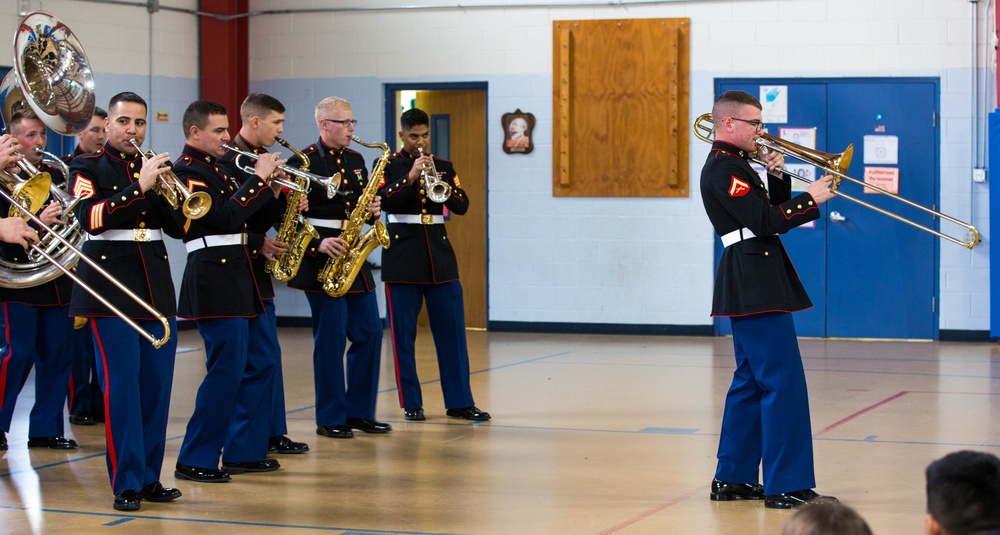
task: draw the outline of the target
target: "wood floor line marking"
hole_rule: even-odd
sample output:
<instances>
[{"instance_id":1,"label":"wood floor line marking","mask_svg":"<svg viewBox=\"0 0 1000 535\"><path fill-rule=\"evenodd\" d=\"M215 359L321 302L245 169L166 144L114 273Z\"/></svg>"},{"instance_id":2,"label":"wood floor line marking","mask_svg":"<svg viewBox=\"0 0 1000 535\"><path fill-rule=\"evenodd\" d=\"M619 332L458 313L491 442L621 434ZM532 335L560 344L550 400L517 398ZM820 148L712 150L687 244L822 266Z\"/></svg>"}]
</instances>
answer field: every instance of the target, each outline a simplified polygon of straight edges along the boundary
<instances>
[{"instance_id":1,"label":"wood floor line marking","mask_svg":"<svg viewBox=\"0 0 1000 535\"><path fill-rule=\"evenodd\" d=\"M874 404L860 410L824 428L812 436L818 437L835 428L864 414L900 398L910 392L908 391L902 391Z\"/></svg>"},{"instance_id":2,"label":"wood floor line marking","mask_svg":"<svg viewBox=\"0 0 1000 535\"><path fill-rule=\"evenodd\" d=\"M634 517L598 533L598 535L610 535L637 523L664 510L688 499L699 493L707 492L709 486L704 486L693 490L684 495L678 496L651 509L643 512Z\"/></svg>"}]
</instances>

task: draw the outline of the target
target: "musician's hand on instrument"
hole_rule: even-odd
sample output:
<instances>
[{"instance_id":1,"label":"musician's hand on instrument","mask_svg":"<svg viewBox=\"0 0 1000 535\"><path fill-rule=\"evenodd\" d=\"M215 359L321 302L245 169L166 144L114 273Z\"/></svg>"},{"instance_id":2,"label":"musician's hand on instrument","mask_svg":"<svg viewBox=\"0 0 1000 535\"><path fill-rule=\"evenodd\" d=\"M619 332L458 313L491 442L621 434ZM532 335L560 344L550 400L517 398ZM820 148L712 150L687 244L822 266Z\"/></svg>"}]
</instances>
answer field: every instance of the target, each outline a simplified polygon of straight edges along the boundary
<instances>
[{"instance_id":1,"label":"musician's hand on instrument","mask_svg":"<svg viewBox=\"0 0 1000 535\"><path fill-rule=\"evenodd\" d=\"M339 237L333 237L331 238L324 238L320 243L317 249L318 252L325 254L333 258L337 258L347 253L347 242Z\"/></svg>"},{"instance_id":2,"label":"musician's hand on instrument","mask_svg":"<svg viewBox=\"0 0 1000 535\"><path fill-rule=\"evenodd\" d=\"M812 197L817 204L821 204L833 197L833 192L830 188L833 177L832 175L825 175L818 180L812 183L808 186L807 191Z\"/></svg>"},{"instance_id":3,"label":"musician's hand on instrument","mask_svg":"<svg viewBox=\"0 0 1000 535\"><path fill-rule=\"evenodd\" d=\"M140 189L143 193L149 191L158 181L159 176L172 171L169 165L169 153L161 153L145 160L139 174L139 181Z\"/></svg>"},{"instance_id":4,"label":"musician's hand on instrument","mask_svg":"<svg viewBox=\"0 0 1000 535\"><path fill-rule=\"evenodd\" d=\"M299 212L304 212L308 211L309 207L308 196L303 194L299 199L299 204L298 208Z\"/></svg>"},{"instance_id":5,"label":"musician's hand on instrument","mask_svg":"<svg viewBox=\"0 0 1000 535\"><path fill-rule=\"evenodd\" d=\"M254 167L256 176L266 178L270 178L275 172L280 164L279 158L280 154L278 153L265 153L259 155Z\"/></svg>"},{"instance_id":6,"label":"musician's hand on instrument","mask_svg":"<svg viewBox=\"0 0 1000 535\"><path fill-rule=\"evenodd\" d=\"M762 161L763 161L768 172L773 172L775 169L784 167L784 155L776 151L769 150L764 152L761 156Z\"/></svg>"},{"instance_id":7,"label":"musician's hand on instrument","mask_svg":"<svg viewBox=\"0 0 1000 535\"><path fill-rule=\"evenodd\" d=\"M368 204L368 208L373 217L376 219L380 218L381 212L380 208L381 204L381 196L374 196L372 201Z\"/></svg>"},{"instance_id":8,"label":"musician's hand on instrument","mask_svg":"<svg viewBox=\"0 0 1000 535\"><path fill-rule=\"evenodd\" d=\"M9 134L3 134L0 138L0 166L12 173L17 173L16 162L24 157L19 153L20 145L15 137Z\"/></svg>"},{"instance_id":9,"label":"musician's hand on instrument","mask_svg":"<svg viewBox=\"0 0 1000 535\"><path fill-rule=\"evenodd\" d=\"M8 243L18 244L27 249L30 243L38 243L39 239L37 232L32 228L22 219L18 217L8 217L0 219L0 241Z\"/></svg>"},{"instance_id":10,"label":"musician's hand on instrument","mask_svg":"<svg viewBox=\"0 0 1000 535\"><path fill-rule=\"evenodd\" d=\"M426 157L426 155L415 160L411 169L407 175L406 179L408 184L414 184L420 176L423 170L423 167L422 163Z\"/></svg>"},{"instance_id":11,"label":"musician's hand on instrument","mask_svg":"<svg viewBox=\"0 0 1000 535\"><path fill-rule=\"evenodd\" d=\"M59 219L62 214L62 209L59 203L54 202L47 205L38 215L39 219L46 225L51 227L53 225L57 223L65 223Z\"/></svg>"},{"instance_id":12,"label":"musician's hand on instrument","mask_svg":"<svg viewBox=\"0 0 1000 535\"><path fill-rule=\"evenodd\" d=\"M260 250L260 254L264 256L268 260L272 260L272 256L278 255L278 256L286 254L288 251L288 244L265 236L263 245Z\"/></svg>"}]
</instances>

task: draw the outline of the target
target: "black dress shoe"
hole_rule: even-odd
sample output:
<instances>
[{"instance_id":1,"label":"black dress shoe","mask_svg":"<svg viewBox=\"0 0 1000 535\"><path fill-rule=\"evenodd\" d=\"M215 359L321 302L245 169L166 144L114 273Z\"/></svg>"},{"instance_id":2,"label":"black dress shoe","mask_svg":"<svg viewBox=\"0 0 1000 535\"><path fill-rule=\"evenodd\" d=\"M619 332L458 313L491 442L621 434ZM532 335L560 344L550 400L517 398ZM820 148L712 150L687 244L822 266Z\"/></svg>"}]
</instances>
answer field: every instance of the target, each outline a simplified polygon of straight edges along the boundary
<instances>
[{"instance_id":1,"label":"black dress shoe","mask_svg":"<svg viewBox=\"0 0 1000 535\"><path fill-rule=\"evenodd\" d=\"M8 445L6 437L4 432L0 431L0 451L4 451L8 450Z\"/></svg>"},{"instance_id":2,"label":"black dress shoe","mask_svg":"<svg viewBox=\"0 0 1000 535\"><path fill-rule=\"evenodd\" d=\"M78 447L77 441L59 436L57 437L41 437L29 438L27 444L28 448L70 449L74 449Z\"/></svg>"},{"instance_id":3,"label":"black dress shoe","mask_svg":"<svg viewBox=\"0 0 1000 535\"><path fill-rule=\"evenodd\" d=\"M392 428L391 425L373 420L351 418L347 418L346 421L348 426L366 433L381 434L390 432Z\"/></svg>"},{"instance_id":4,"label":"black dress shoe","mask_svg":"<svg viewBox=\"0 0 1000 535\"><path fill-rule=\"evenodd\" d=\"M469 407L454 409L447 409L447 416L476 421L486 421L492 419L489 413L482 411L475 406L471 406Z\"/></svg>"},{"instance_id":5,"label":"black dress shoe","mask_svg":"<svg viewBox=\"0 0 1000 535\"><path fill-rule=\"evenodd\" d=\"M424 412L422 408L417 408L413 409L404 409L404 419L412 421L422 421L426 420Z\"/></svg>"},{"instance_id":6,"label":"black dress shoe","mask_svg":"<svg viewBox=\"0 0 1000 535\"><path fill-rule=\"evenodd\" d=\"M332 438L353 438L354 434L350 427L346 425L336 425L332 426L318 426L316 431L318 435L320 435Z\"/></svg>"},{"instance_id":7,"label":"black dress shoe","mask_svg":"<svg viewBox=\"0 0 1000 535\"><path fill-rule=\"evenodd\" d=\"M274 471L280 468L280 464L276 459L266 458L260 461L240 462L222 462L223 468L233 474L239 474L247 472L265 472Z\"/></svg>"},{"instance_id":8,"label":"black dress shoe","mask_svg":"<svg viewBox=\"0 0 1000 535\"><path fill-rule=\"evenodd\" d=\"M838 499L831 496L823 496L810 489L781 494L765 496L765 507L769 508L784 509L797 508L806 505L839 503Z\"/></svg>"},{"instance_id":9,"label":"black dress shoe","mask_svg":"<svg viewBox=\"0 0 1000 535\"><path fill-rule=\"evenodd\" d=\"M175 488L164 488L160 482L154 482L144 487L139 493L141 499L153 502L167 502L172 501L182 496L181 491Z\"/></svg>"},{"instance_id":10,"label":"black dress shoe","mask_svg":"<svg viewBox=\"0 0 1000 535\"><path fill-rule=\"evenodd\" d=\"M764 499L764 493L763 486L759 484L731 483L713 479L710 499L714 501L753 500L759 500Z\"/></svg>"},{"instance_id":11,"label":"black dress shoe","mask_svg":"<svg viewBox=\"0 0 1000 535\"><path fill-rule=\"evenodd\" d=\"M119 493L115 496L113 507L117 510L124 511L135 511L140 509L141 503L139 491L131 490L126 490Z\"/></svg>"},{"instance_id":12,"label":"black dress shoe","mask_svg":"<svg viewBox=\"0 0 1000 535\"><path fill-rule=\"evenodd\" d=\"M178 462L176 465L175 478L184 479L199 482L229 482L231 478L228 472L215 469L202 468L185 465Z\"/></svg>"},{"instance_id":13,"label":"black dress shoe","mask_svg":"<svg viewBox=\"0 0 1000 535\"><path fill-rule=\"evenodd\" d=\"M273 436L269 438L269 444L268 453L284 454L300 454L309 451L308 445L304 443L292 441L287 436Z\"/></svg>"},{"instance_id":14,"label":"black dress shoe","mask_svg":"<svg viewBox=\"0 0 1000 535\"><path fill-rule=\"evenodd\" d=\"M89 426L97 424L94 419L90 414L86 413L79 413L77 414L71 414L69 417L69 422L74 425Z\"/></svg>"}]
</instances>

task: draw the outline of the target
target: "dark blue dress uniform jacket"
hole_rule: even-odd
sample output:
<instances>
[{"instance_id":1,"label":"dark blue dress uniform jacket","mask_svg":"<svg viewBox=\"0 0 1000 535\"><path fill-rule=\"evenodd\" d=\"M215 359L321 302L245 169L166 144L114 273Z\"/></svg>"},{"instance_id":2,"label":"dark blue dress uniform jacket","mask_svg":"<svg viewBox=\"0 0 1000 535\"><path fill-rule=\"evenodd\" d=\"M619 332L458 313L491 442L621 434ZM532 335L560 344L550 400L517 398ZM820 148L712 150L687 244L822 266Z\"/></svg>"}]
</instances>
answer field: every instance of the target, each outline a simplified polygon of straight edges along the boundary
<instances>
[{"instance_id":1,"label":"dark blue dress uniform jacket","mask_svg":"<svg viewBox=\"0 0 1000 535\"><path fill-rule=\"evenodd\" d=\"M757 172L748 164L746 152L726 143L714 142L701 175L701 192L707 214L715 230L721 236L744 227L758 237L744 240L725 248L720 261L715 283L712 316L736 316L767 312L792 312L808 308L812 305L777 234L818 218L820 214L818 206L807 192L791 198L791 179L769 174L767 190Z\"/></svg>"},{"instance_id":2,"label":"dark blue dress uniform jacket","mask_svg":"<svg viewBox=\"0 0 1000 535\"><path fill-rule=\"evenodd\" d=\"M83 228L93 236L110 229L162 229L167 235L179 239L183 233L171 214L172 208L152 190L142 193L137 180L143 163L139 154L128 155L106 144L102 150L75 158L70 165L72 194L82 198L73 211ZM83 252L152 307L168 318L176 315L176 297L166 249L162 240L150 242L87 240L82 247ZM77 267L79 277L132 319L155 320L152 314L128 297L82 260ZM113 313L83 289L76 287L73 292L70 315L77 316L114 317Z\"/></svg>"},{"instance_id":3,"label":"dark blue dress uniform jacket","mask_svg":"<svg viewBox=\"0 0 1000 535\"><path fill-rule=\"evenodd\" d=\"M253 274L250 253L246 245L226 245L201 248L188 254L180 295L179 312L181 317L196 319L228 317L253 317L263 312L263 302ZM212 197L212 206L202 218L186 221L184 241L188 243L206 236L237 234L247 232L245 220L275 198L272 191L260 177L240 185L235 177L216 158L186 144L181 156L174 165L174 172L192 192L206 192Z\"/></svg>"},{"instance_id":4,"label":"dark blue dress uniform jacket","mask_svg":"<svg viewBox=\"0 0 1000 535\"><path fill-rule=\"evenodd\" d=\"M63 306L69 304L72 293L73 282L70 278L60 274L56 279L40 285L28 288L0 288L0 301L5 302L40 306L53 305ZM13 263L20 263L27 262L28 251L19 245L0 242L0 255L6 260ZM50 173L53 185L64 186L65 182L62 172L57 168L44 163L36 166L40 171ZM6 217L11 205L5 198L0 198L0 216ZM22 170L18 175L21 180L29 178ZM30 220L29 225L37 230L39 226ZM42 211L38 210L36 215Z\"/></svg>"},{"instance_id":5,"label":"dark blue dress uniform jacket","mask_svg":"<svg viewBox=\"0 0 1000 535\"><path fill-rule=\"evenodd\" d=\"M382 252L382 280L391 283L441 283L459 279L457 260L443 223L426 225L401 223L389 223L387 227L391 241L391 247ZM435 166L441 178L451 186L451 196L443 204L434 202L427 198L422 177L410 185L406 183L406 177L413 165L415 159L403 150L392 156L385 172L385 184L380 190L382 210L390 214L419 214L442 215L445 208L458 215L464 215L469 207L469 200L450 161L434 157Z\"/></svg>"},{"instance_id":6,"label":"dark blue dress uniform jacket","mask_svg":"<svg viewBox=\"0 0 1000 535\"><path fill-rule=\"evenodd\" d=\"M246 221L248 238L247 246L251 254L254 277L262 299L271 299L275 296L271 275L265 271L266 258L261 253L265 235L274 226L280 223L286 204L282 196L272 199ZM256 175L245 172L238 166L248 166L252 167L255 162L232 151L227 151L219 160L238 181L241 186L248 181L257 180ZM238 134L233 143L244 151L259 154L268 152L265 148L252 146ZM235 162L239 156L239 163Z\"/></svg>"},{"instance_id":7,"label":"dark blue dress uniform jacket","mask_svg":"<svg viewBox=\"0 0 1000 535\"><path fill-rule=\"evenodd\" d=\"M313 185L308 195L309 209L303 215L308 218L347 220L367 183L368 175L363 156L359 153L348 148L338 151L324 146L320 140L301 151L310 159L310 172L319 176L330 177L339 172L341 176L339 187L342 194L335 195L332 199L328 199L324 188ZM322 238L312 240L304 257L298 275L288 282L289 287L301 290L315 292L323 292L322 284L317 279L318 274L330 258L327 254L317 254L317 247L324 238L340 236L342 230L316 227ZM375 285L370 267L366 262L355 279L348 293L367 292L374 290ZM303 161L295 155L288 160L288 165L298 169Z\"/></svg>"}]
</instances>

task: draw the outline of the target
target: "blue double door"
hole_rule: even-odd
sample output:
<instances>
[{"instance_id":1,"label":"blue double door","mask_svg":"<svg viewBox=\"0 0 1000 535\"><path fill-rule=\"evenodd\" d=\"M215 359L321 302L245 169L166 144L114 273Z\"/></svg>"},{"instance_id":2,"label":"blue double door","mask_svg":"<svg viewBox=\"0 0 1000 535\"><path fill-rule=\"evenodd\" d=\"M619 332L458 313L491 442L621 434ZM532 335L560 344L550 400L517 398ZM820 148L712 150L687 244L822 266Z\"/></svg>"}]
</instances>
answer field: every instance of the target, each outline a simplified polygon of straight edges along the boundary
<instances>
[{"instance_id":1,"label":"blue double door","mask_svg":"<svg viewBox=\"0 0 1000 535\"><path fill-rule=\"evenodd\" d=\"M841 338L938 339L938 237L841 197L835 197L821 206L822 216L810 226L795 228L781 238L815 307L794 315L799 336ZM778 110L787 112L784 123L766 119L769 134L801 133L815 127L815 149L828 153L840 153L853 143L855 156L847 174L862 181L867 170L876 176L895 178L900 196L926 207L938 207L939 177L939 80L926 78L798 79L721 79L716 81L716 96L727 90L743 90L763 100L780 93ZM859 185L844 181L841 192L931 228L938 228L934 216L881 194L866 191ZM715 322L718 333L731 333L728 319ZM778 88L776 93L761 96L761 86ZM721 253L721 242L716 238L716 263ZM786 164L802 163L786 156ZM870 136L866 154L865 136ZM813 179L822 174L816 169Z\"/></svg>"}]
</instances>

